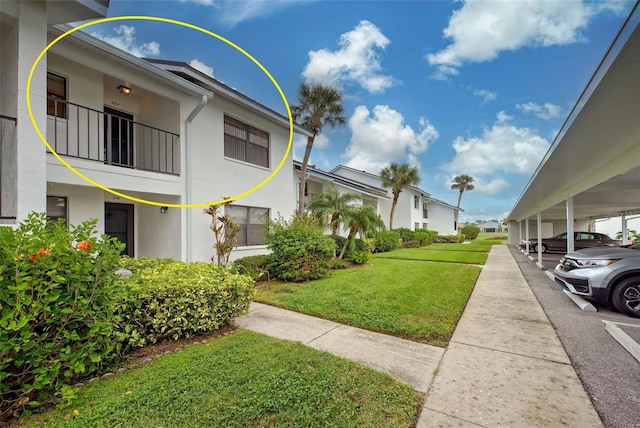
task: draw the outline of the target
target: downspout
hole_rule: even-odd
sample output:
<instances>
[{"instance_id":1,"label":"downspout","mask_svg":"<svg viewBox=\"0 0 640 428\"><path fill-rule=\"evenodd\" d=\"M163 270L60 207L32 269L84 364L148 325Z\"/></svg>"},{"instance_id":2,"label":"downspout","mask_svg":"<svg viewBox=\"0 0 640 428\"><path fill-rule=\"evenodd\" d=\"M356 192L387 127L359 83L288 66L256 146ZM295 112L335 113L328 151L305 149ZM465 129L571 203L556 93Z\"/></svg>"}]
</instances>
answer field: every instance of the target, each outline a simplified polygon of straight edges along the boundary
<instances>
[{"instance_id":1,"label":"downspout","mask_svg":"<svg viewBox=\"0 0 640 428\"><path fill-rule=\"evenodd\" d=\"M186 156L185 166L186 170L186 204L188 205L192 204L192 164L191 123L196 116L197 116L207 103L209 97L203 94L201 100L188 116L185 121L185 134ZM186 261L191 262L193 257L192 252L192 219L190 211L189 213L190 208L184 208L186 217Z\"/></svg>"}]
</instances>

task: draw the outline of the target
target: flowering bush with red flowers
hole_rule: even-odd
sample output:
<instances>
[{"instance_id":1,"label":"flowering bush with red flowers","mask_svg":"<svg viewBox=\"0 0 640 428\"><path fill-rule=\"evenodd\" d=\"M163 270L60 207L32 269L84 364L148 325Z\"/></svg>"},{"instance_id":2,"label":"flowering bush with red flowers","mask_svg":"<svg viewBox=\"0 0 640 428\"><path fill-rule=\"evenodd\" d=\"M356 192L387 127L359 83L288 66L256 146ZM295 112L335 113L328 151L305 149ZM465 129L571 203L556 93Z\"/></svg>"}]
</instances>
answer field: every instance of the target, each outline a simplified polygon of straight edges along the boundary
<instances>
[{"instance_id":1,"label":"flowering bush with red flowers","mask_svg":"<svg viewBox=\"0 0 640 428\"><path fill-rule=\"evenodd\" d=\"M95 220L68 229L64 222L50 223L43 214L32 214L16 228L0 227L0 427L6 420L61 396L63 403L73 396L73 389L69 386L76 378L99 371L118 356L120 339L116 333L118 318L114 300L120 286L115 274L123 244L108 236L96 237Z\"/></svg>"}]
</instances>

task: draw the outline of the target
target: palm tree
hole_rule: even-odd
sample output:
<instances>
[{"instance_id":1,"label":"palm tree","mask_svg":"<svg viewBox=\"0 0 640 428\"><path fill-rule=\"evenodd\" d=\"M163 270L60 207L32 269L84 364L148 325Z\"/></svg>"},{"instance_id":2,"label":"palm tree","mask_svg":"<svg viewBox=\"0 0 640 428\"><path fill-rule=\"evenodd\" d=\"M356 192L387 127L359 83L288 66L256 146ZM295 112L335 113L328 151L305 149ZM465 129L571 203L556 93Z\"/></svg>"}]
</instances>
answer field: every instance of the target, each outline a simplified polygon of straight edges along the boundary
<instances>
[{"instance_id":1,"label":"palm tree","mask_svg":"<svg viewBox=\"0 0 640 428\"><path fill-rule=\"evenodd\" d=\"M310 84L302 83L299 88L298 95L298 105L291 106L293 120L300 124L312 132L314 134L308 137L300 173L300 187L299 192L298 215L301 218L304 214L304 201L306 178L306 171L313 144L316 136L321 133L323 127L328 126L333 128L337 125L342 125L347 122L343 116L342 95L338 90L330 86L319 83Z\"/></svg>"},{"instance_id":2,"label":"palm tree","mask_svg":"<svg viewBox=\"0 0 640 428\"><path fill-rule=\"evenodd\" d=\"M341 219L349 208L350 203L361 200L361 196L356 193L340 193L334 185L323 192L315 196L308 206L308 209L316 216L323 219L330 215L331 236L336 237Z\"/></svg>"},{"instance_id":3,"label":"palm tree","mask_svg":"<svg viewBox=\"0 0 640 428\"><path fill-rule=\"evenodd\" d=\"M457 204L455 212L455 223L457 226L459 210L462 196L465 191L470 191L474 189L472 182L474 181L474 178L468 175L464 175L455 176L451 185L451 189L459 189L459 195Z\"/></svg>"},{"instance_id":4,"label":"palm tree","mask_svg":"<svg viewBox=\"0 0 640 428\"><path fill-rule=\"evenodd\" d=\"M343 222L349 229L349 233L338 258L342 259L346 251L357 232L365 233L368 231L374 231L384 227L384 223L376 211L375 207L367 205L363 205L359 206L351 206L345 213L343 217Z\"/></svg>"},{"instance_id":5,"label":"palm tree","mask_svg":"<svg viewBox=\"0 0 640 428\"><path fill-rule=\"evenodd\" d=\"M395 210L399 196L405 186L416 186L420 181L419 172L417 167L411 167L407 164L402 164L392 163L388 166L380 171L380 176L383 187L391 189L394 196L390 215L389 230L393 229L393 219Z\"/></svg>"}]
</instances>

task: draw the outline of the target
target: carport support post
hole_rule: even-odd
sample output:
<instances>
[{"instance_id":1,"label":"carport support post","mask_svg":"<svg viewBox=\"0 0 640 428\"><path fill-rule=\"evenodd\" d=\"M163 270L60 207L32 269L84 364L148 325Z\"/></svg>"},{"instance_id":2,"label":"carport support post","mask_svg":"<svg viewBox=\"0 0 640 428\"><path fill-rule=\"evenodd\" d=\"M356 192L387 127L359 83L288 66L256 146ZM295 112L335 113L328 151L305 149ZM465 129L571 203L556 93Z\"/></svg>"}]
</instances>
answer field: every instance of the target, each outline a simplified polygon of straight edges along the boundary
<instances>
[{"instance_id":1,"label":"carport support post","mask_svg":"<svg viewBox=\"0 0 640 428\"><path fill-rule=\"evenodd\" d=\"M627 222L625 213L623 212L621 216L622 244L626 246L629 242L628 241Z\"/></svg>"},{"instance_id":2,"label":"carport support post","mask_svg":"<svg viewBox=\"0 0 640 428\"><path fill-rule=\"evenodd\" d=\"M541 269L545 268L544 267L542 263L542 247L541 242L542 238L541 219L541 212L538 212L536 218L537 224L536 222L537 232L537 249L538 257L537 266Z\"/></svg>"},{"instance_id":3,"label":"carport support post","mask_svg":"<svg viewBox=\"0 0 640 428\"><path fill-rule=\"evenodd\" d=\"M566 200L567 236L567 253L574 252L574 217L573 202L573 198L571 197Z\"/></svg>"},{"instance_id":4,"label":"carport support post","mask_svg":"<svg viewBox=\"0 0 640 428\"><path fill-rule=\"evenodd\" d=\"M518 221L519 237L519 243L521 244L523 240L522 237L522 221Z\"/></svg>"},{"instance_id":5,"label":"carport support post","mask_svg":"<svg viewBox=\"0 0 640 428\"><path fill-rule=\"evenodd\" d=\"M529 244L530 237L529 230L529 222L527 217L525 220L525 231L526 247L525 254L529 255L529 249L530 251Z\"/></svg>"}]
</instances>

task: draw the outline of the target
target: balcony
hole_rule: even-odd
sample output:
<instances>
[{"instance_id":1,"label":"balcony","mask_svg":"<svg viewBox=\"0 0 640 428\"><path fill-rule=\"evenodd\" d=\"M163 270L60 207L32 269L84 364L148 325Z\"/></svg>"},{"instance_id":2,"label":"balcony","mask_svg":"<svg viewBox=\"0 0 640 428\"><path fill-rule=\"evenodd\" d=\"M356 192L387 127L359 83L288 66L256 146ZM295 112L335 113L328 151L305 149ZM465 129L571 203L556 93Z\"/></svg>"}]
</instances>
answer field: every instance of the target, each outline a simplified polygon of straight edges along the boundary
<instances>
[{"instance_id":1,"label":"balcony","mask_svg":"<svg viewBox=\"0 0 640 428\"><path fill-rule=\"evenodd\" d=\"M180 175L180 138L178 134L136 122L129 115L106 108L104 112L53 97L49 97L47 107L48 112L47 125L47 141L60 156L89 160L119 167L156 172L173 175Z\"/></svg>"},{"instance_id":2,"label":"balcony","mask_svg":"<svg viewBox=\"0 0 640 428\"><path fill-rule=\"evenodd\" d=\"M0 223L4 220L15 220L17 213L17 205L16 207L17 196L16 192L17 186L17 178L16 174L17 160L16 131L16 118L3 115L0 115Z\"/></svg>"}]
</instances>

